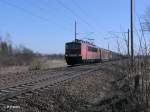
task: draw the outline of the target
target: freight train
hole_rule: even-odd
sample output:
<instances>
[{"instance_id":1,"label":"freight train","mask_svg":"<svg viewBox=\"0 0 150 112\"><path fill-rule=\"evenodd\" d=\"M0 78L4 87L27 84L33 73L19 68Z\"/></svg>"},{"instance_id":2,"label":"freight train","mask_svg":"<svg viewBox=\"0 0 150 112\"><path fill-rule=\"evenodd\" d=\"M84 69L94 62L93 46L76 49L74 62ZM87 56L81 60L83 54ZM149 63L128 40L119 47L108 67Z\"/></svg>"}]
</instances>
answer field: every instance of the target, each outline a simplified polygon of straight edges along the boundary
<instances>
[{"instance_id":1,"label":"freight train","mask_svg":"<svg viewBox=\"0 0 150 112\"><path fill-rule=\"evenodd\" d=\"M112 51L97 47L97 46L92 43L85 41L77 39L74 40L74 41L66 43L65 46L65 58L68 65L83 64L92 63L96 63L105 61L114 60L120 59L122 56L120 54L113 52Z\"/></svg>"}]
</instances>

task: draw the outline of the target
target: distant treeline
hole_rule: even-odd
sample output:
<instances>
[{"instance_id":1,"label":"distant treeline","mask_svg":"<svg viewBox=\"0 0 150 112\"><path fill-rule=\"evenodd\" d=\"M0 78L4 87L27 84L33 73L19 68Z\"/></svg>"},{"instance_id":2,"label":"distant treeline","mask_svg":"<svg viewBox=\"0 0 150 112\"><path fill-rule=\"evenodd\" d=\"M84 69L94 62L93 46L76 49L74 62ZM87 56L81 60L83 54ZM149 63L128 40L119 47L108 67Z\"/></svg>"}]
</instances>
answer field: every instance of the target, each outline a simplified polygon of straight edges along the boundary
<instances>
[{"instance_id":1,"label":"distant treeline","mask_svg":"<svg viewBox=\"0 0 150 112\"><path fill-rule=\"evenodd\" d=\"M62 54L57 54L45 55L41 55L43 54L33 52L32 50L26 47L21 45L18 47L13 47L12 43L8 42L10 41L3 40L1 37L0 39L0 66L4 66L17 65L28 65L32 63L32 62L35 58L46 57L49 59L64 59L64 55Z\"/></svg>"},{"instance_id":2,"label":"distant treeline","mask_svg":"<svg viewBox=\"0 0 150 112\"><path fill-rule=\"evenodd\" d=\"M21 46L14 48L12 44L5 40L2 40L2 38L0 38L0 65L4 65L2 66L7 65L5 66L10 65L23 65L30 64L30 63L32 60L35 54L34 54L32 50L30 50L30 49L23 46Z\"/></svg>"},{"instance_id":3,"label":"distant treeline","mask_svg":"<svg viewBox=\"0 0 150 112\"><path fill-rule=\"evenodd\" d=\"M47 55L48 59L64 59L64 54L50 54L52 55Z\"/></svg>"}]
</instances>

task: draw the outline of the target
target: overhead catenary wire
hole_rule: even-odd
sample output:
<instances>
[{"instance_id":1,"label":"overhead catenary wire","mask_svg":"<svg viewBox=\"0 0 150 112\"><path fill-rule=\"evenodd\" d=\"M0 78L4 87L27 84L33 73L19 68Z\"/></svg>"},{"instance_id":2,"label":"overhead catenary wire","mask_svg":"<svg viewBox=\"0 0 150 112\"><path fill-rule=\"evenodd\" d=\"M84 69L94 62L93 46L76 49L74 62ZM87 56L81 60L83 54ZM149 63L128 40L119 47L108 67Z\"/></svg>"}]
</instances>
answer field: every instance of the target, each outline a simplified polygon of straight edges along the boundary
<instances>
[{"instance_id":1,"label":"overhead catenary wire","mask_svg":"<svg viewBox=\"0 0 150 112\"><path fill-rule=\"evenodd\" d=\"M29 5L32 5L32 7L37 7L35 8L39 9L45 13L47 13L49 15L50 14L54 16L58 15L57 14L56 11L57 9L52 8L49 6L49 2L43 1L45 0L41 1L40 2L39 4L38 1L34 0L31 0L33 1L28 1L28 4L30 2L31 4ZM69 18L66 20L72 22L71 20L71 16L70 19L68 15L67 17L65 16L62 18ZM26 2L27 4L26 0L24 0Z\"/></svg>"},{"instance_id":2,"label":"overhead catenary wire","mask_svg":"<svg viewBox=\"0 0 150 112\"><path fill-rule=\"evenodd\" d=\"M74 4L74 6L78 8L79 10L80 8L80 12L85 16L88 18L90 18L90 16L84 11L86 10L82 10L84 9L80 7L75 1L76 0L72 0L72 1ZM93 24L89 23L87 24L92 27L93 27Z\"/></svg>"},{"instance_id":3,"label":"overhead catenary wire","mask_svg":"<svg viewBox=\"0 0 150 112\"><path fill-rule=\"evenodd\" d=\"M93 22L95 21L91 19L91 15L90 17L89 14L75 1L77 0L73 0L71 1L75 4L73 5L78 8L79 10L80 8L80 12L85 16L87 16L85 17L91 20L92 20L93 23L91 24L90 22L90 26L95 29L96 27L98 28L99 30L99 27L97 27L98 26L98 25ZM101 35L101 32L97 31L99 32L94 32L96 33L100 35Z\"/></svg>"},{"instance_id":4,"label":"overhead catenary wire","mask_svg":"<svg viewBox=\"0 0 150 112\"><path fill-rule=\"evenodd\" d=\"M91 33L91 28L93 31L93 25L87 21L87 20L83 18L77 13L73 10L71 10L73 9L69 7L60 0L56 1L58 0L55 1L65 9L68 11L75 17L82 22L87 25L90 30ZM42 1L40 5L36 5L36 3L32 5L42 10L47 12L48 14L48 9L49 9L51 8L48 6L49 2L48 0L44 0L46 1ZM86 14L83 10L82 13L82 14L89 17L87 14L87 12ZM79 5L77 4L75 4L73 5L81 9ZM43 8L41 5L42 3L44 6ZM71 16L65 16L65 18L69 17ZM51 10L55 10L53 9L51 9ZM45 8L46 5L46 10ZM32 2L31 0L30 2ZM69 18L68 20L70 20ZM80 34L79 32L78 34Z\"/></svg>"},{"instance_id":5,"label":"overhead catenary wire","mask_svg":"<svg viewBox=\"0 0 150 112\"><path fill-rule=\"evenodd\" d=\"M15 8L18 9L18 10L23 12L33 17L41 20L42 21L50 23L57 24L57 23L53 21L49 18L44 17L34 13L23 7L22 7L10 2L9 0L9 2L6 0L0 0L0 2L7 5ZM58 25L56 25L58 28L62 30L66 30L70 31L70 30L62 26ZM60 27L58 27L58 26L59 26Z\"/></svg>"},{"instance_id":6,"label":"overhead catenary wire","mask_svg":"<svg viewBox=\"0 0 150 112\"><path fill-rule=\"evenodd\" d=\"M83 14L88 17L89 17L86 11L84 10L82 10L84 9L80 7L76 1L77 0L72 0L72 1L77 8L80 9L80 10L82 13Z\"/></svg>"},{"instance_id":7,"label":"overhead catenary wire","mask_svg":"<svg viewBox=\"0 0 150 112\"><path fill-rule=\"evenodd\" d=\"M79 19L85 24L87 25L89 29L92 29L90 24L84 19L76 13L76 12L66 5L60 0L56 0L57 3L67 10L75 17Z\"/></svg>"},{"instance_id":8,"label":"overhead catenary wire","mask_svg":"<svg viewBox=\"0 0 150 112\"><path fill-rule=\"evenodd\" d=\"M56 11L55 9L49 9L51 8L47 5L49 4L48 0L46 1L48 2L44 1L40 2L40 6L39 3L38 5L36 1L36 3L32 1L27 1L31 3L33 7L35 7L48 14L49 14L49 11L53 11L51 10ZM62 18L67 18L65 19L69 18L68 19L67 21L71 21L71 17L69 16L65 16ZM70 10L73 11L71 12L75 14L72 16L76 16L78 18L77 16L80 16L76 14L78 13L76 13L71 9ZM91 24L87 23L89 26L89 28ZM43 8L41 4L43 4L44 7ZM60 4L58 4L58 1L57 3L59 6ZM78 35L80 34L79 32ZM62 4L64 5L66 4ZM69 9L69 7L67 8ZM46 8L45 9L45 7L46 7ZM63 6L63 8L64 8L64 7ZM65 9L66 9L66 8L65 7ZM55 12L55 14L56 14L56 13ZM53 13L53 15L54 15L54 14ZM83 19L83 18L82 17L82 19ZM82 20L82 22L83 22L83 21ZM61 6L62 6L62 5L61 5Z\"/></svg>"},{"instance_id":9,"label":"overhead catenary wire","mask_svg":"<svg viewBox=\"0 0 150 112\"><path fill-rule=\"evenodd\" d=\"M64 6L62 7L66 9L65 10L69 11L70 13L78 19L83 22L87 25L88 25L88 28L94 29L90 27L92 27L92 25L85 20L80 16L73 10L65 4L59 0L60 1L56 1L58 5ZM48 10L49 11L51 11L54 10L55 12L55 9L52 9L50 10L50 7L48 6L49 2L48 0L47 1L43 1L39 4L41 5L37 4L37 2L35 3L32 1L28 1L33 4L32 5L32 6L37 8L41 10L41 11L45 11L44 12L49 14ZM72 20L70 19L71 17L70 16L66 16L63 18L68 18L68 20ZM43 8L41 4L45 5L44 6Z\"/></svg>"}]
</instances>

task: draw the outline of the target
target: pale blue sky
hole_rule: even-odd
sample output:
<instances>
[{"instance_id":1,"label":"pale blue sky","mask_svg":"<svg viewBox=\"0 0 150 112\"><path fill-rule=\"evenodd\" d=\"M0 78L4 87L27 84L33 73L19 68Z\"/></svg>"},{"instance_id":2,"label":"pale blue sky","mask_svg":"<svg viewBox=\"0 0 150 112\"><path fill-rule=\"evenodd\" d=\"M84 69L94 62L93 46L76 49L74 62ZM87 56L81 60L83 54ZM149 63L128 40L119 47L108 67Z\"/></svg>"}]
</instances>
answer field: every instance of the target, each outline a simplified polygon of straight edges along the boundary
<instances>
[{"instance_id":1,"label":"pale blue sky","mask_svg":"<svg viewBox=\"0 0 150 112\"><path fill-rule=\"evenodd\" d=\"M105 38L109 38L108 32L111 31L118 32L123 31L127 31L130 24L129 17L130 19L130 0L0 0L0 34L5 35L6 31L10 33L12 42L17 45L22 44L36 51L43 53L64 53L64 46L66 42L73 40L74 34L74 21L77 20L77 30L79 34L78 37L83 38L87 36L90 32L94 32L94 34L87 37L95 39L95 44L101 47L105 48L109 45L111 50L117 50L116 39L103 39ZM142 16L145 12L147 7L150 6L150 0L135 0L135 4L136 16ZM120 44L123 41L119 40ZM135 22L138 24L138 21ZM123 44L120 45L124 46ZM135 40L136 43L136 37Z\"/></svg>"}]
</instances>

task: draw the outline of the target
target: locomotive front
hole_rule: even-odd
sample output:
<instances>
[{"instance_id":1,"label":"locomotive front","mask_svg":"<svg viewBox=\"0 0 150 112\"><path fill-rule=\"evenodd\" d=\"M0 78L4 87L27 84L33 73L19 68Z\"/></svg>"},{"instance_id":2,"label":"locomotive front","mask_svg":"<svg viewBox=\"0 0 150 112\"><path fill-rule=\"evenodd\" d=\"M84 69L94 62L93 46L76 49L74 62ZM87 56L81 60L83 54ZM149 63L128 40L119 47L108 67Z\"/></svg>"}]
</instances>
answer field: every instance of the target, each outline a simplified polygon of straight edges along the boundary
<instances>
[{"instance_id":1,"label":"locomotive front","mask_svg":"<svg viewBox=\"0 0 150 112\"><path fill-rule=\"evenodd\" d=\"M68 65L71 65L78 64L82 63L81 48L81 43L79 42L75 42L77 41L73 42L66 43L65 48L65 58Z\"/></svg>"}]
</instances>

